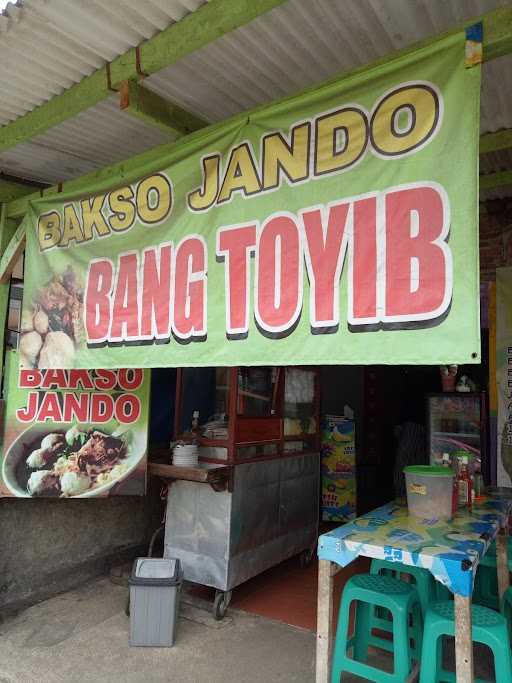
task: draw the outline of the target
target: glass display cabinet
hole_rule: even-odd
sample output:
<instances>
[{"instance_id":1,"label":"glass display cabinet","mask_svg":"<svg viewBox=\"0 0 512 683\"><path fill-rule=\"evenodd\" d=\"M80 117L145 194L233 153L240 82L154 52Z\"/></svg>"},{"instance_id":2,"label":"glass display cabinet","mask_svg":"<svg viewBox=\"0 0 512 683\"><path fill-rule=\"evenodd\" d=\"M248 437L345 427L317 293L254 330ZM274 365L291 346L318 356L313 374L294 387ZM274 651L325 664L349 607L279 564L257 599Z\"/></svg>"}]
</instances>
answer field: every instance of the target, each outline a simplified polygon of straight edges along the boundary
<instances>
[{"instance_id":1,"label":"glass display cabinet","mask_svg":"<svg viewBox=\"0 0 512 683\"><path fill-rule=\"evenodd\" d=\"M318 374L316 369L293 367L235 367L231 368L186 368L178 369L175 424L176 438L186 440L196 439L200 447L200 459L204 462L231 464L257 459L280 457L319 449L319 405ZM198 426L192 426L195 419Z\"/></svg>"}]
</instances>

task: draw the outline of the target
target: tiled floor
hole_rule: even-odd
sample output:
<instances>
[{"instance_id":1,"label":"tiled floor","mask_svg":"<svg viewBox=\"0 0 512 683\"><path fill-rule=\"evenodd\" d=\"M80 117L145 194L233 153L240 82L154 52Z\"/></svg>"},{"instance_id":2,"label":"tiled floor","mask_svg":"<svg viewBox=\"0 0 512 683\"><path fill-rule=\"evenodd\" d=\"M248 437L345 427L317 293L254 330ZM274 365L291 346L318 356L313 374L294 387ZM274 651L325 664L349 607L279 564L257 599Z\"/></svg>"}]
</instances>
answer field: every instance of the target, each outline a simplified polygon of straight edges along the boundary
<instances>
[{"instance_id":1,"label":"tiled floor","mask_svg":"<svg viewBox=\"0 0 512 683\"><path fill-rule=\"evenodd\" d=\"M231 604L234 608L316 632L317 595L317 577L318 565L315 561L305 568L300 567L299 559L295 557L272 568L234 589ZM368 571L369 563L364 557L359 559L337 574L335 578L335 619L337 615L337 607L344 584L353 574ZM190 591L201 597L213 600L213 590L202 587L195 587Z\"/></svg>"}]
</instances>

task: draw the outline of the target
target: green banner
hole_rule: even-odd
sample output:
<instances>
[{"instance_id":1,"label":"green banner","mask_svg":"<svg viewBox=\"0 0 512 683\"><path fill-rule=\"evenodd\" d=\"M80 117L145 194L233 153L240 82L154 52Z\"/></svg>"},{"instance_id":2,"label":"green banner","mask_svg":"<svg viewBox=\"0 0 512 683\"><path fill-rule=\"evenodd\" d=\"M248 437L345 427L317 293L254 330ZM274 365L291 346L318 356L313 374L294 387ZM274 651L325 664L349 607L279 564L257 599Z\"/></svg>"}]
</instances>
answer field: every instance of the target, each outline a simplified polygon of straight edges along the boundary
<instances>
[{"instance_id":1,"label":"green banner","mask_svg":"<svg viewBox=\"0 0 512 683\"><path fill-rule=\"evenodd\" d=\"M51 195L32 202L25 223L27 231L26 290L20 351L23 367L66 368L306 364L467 363L480 361L478 269L478 156L480 67L465 69L463 32L404 56L301 95L212 126L158 152L134 170L88 182L78 191Z\"/></svg>"},{"instance_id":2,"label":"green banner","mask_svg":"<svg viewBox=\"0 0 512 683\"><path fill-rule=\"evenodd\" d=\"M6 401L2 423L2 446L0 450L0 496L82 498L118 495L141 495L145 494L149 411L150 371L139 369L108 370L62 369L35 369L19 368L18 352L9 351L6 358Z\"/></svg>"}]
</instances>

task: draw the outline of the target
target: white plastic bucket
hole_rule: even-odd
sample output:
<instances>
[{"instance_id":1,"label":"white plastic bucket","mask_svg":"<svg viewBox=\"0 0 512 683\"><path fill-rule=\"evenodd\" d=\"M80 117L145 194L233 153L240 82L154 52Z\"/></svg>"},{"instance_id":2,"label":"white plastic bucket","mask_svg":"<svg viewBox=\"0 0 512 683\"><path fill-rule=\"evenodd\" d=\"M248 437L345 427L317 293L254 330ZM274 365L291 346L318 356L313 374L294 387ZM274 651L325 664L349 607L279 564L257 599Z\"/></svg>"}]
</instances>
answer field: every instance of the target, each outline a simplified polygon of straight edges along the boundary
<instances>
[{"instance_id":1,"label":"white plastic bucket","mask_svg":"<svg viewBox=\"0 0 512 683\"><path fill-rule=\"evenodd\" d=\"M424 465L404 467L406 481L407 503L410 514L423 519L452 519L452 502L454 473L450 468L444 467Z\"/></svg>"}]
</instances>

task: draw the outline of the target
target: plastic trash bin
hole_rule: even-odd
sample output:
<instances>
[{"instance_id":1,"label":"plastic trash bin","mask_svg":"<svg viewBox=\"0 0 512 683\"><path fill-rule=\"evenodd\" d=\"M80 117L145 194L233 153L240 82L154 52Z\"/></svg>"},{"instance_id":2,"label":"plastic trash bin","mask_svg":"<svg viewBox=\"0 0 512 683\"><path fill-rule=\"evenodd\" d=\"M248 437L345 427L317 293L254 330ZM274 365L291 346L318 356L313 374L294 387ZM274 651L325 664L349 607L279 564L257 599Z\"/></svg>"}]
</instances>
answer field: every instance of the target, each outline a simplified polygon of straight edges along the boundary
<instances>
[{"instance_id":1,"label":"plastic trash bin","mask_svg":"<svg viewBox=\"0 0 512 683\"><path fill-rule=\"evenodd\" d=\"M137 558L134 563L131 576L129 580L130 594L130 646L171 647L174 643L183 573L179 559L171 558Z\"/></svg>"}]
</instances>

